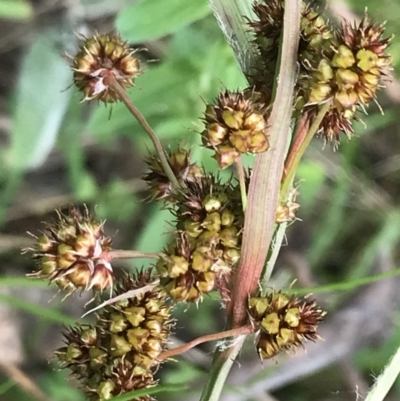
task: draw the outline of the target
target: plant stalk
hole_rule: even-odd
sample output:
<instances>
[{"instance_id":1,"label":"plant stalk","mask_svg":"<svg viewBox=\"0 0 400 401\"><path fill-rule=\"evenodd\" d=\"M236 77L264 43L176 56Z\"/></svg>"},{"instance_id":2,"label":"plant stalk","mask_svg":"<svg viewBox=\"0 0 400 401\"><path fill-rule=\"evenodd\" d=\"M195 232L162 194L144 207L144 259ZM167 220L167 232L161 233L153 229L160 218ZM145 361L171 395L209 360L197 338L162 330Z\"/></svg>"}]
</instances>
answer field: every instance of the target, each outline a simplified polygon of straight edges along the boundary
<instances>
[{"instance_id":1,"label":"plant stalk","mask_svg":"<svg viewBox=\"0 0 400 401\"><path fill-rule=\"evenodd\" d=\"M240 156L236 161L236 166L237 174L239 182L241 196L242 206L243 211L245 212L247 205L247 195L245 177L245 172L243 164L242 159Z\"/></svg>"},{"instance_id":2,"label":"plant stalk","mask_svg":"<svg viewBox=\"0 0 400 401\"><path fill-rule=\"evenodd\" d=\"M271 146L269 151L262 154L257 155L248 193L248 197L240 262L235 277L230 303L227 310L229 319L228 326L235 329L244 325L247 315L247 298L257 288L268 252L275 227L275 217L283 171L293 106L293 93L296 80L296 71L299 37L301 0L287 0L289 4L284 11L284 19L276 81L277 83L269 125ZM233 363L240 351L246 336L241 336L236 339L232 347L216 351L208 380L203 392L200 401L218 401L225 382ZM229 14L225 7L223 16L227 21L235 16ZM245 29L243 18L235 23L241 30ZM238 0L230 1L233 10L242 2ZM227 5L226 1L211 0L213 4ZM260 61L255 59L256 65Z\"/></svg>"},{"instance_id":3,"label":"plant stalk","mask_svg":"<svg viewBox=\"0 0 400 401\"><path fill-rule=\"evenodd\" d=\"M131 113L136 119L145 131L149 136L154 146L164 172L175 189L180 187L179 183L168 161L166 154L158 137L149 124L145 118L139 110L134 104L127 94L125 90L118 82L114 77L110 76L111 77L107 77L107 84L117 93L119 97Z\"/></svg>"},{"instance_id":4,"label":"plant stalk","mask_svg":"<svg viewBox=\"0 0 400 401\"><path fill-rule=\"evenodd\" d=\"M281 199L286 199L289 191L292 184L293 179L296 172L301 159L314 136L318 129L323 119L331 106L331 102L327 102L320 107L318 113L314 119L305 136L300 133L296 137L290 153L287 159L289 163L285 167L285 172L286 174L282 184L281 193Z\"/></svg>"},{"instance_id":5,"label":"plant stalk","mask_svg":"<svg viewBox=\"0 0 400 401\"><path fill-rule=\"evenodd\" d=\"M280 187L283 171L293 106L294 89L297 75L296 69L299 39L300 19L300 0L292 0L289 7L285 6L280 58L278 65L278 75L274 101L270 118L268 122L270 134L270 151L257 155L248 192L248 202L246 212L240 262L237 271L232 293L232 301L228 312L232 317L232 328L239 327L243 325L247 317L247 297L256 290L265 264L275 227L275 216L278 203Z\"/></svg>"},{"instance_id":6,"label":"plant stalk","mask_svg":"<svg viewBox=\"0 0 400 401\"><path fill-rule=\"evenodd\" d=\"M235 337L252 333L254 330L253 325L249 324L239 328L211 334L200 337L185 344L181 346L164 352L159 355L158 360L161 361L171 357L175 355L179 355L187 351L196 346L205 342L215 341L223 339L230 337Z\"/></svg>"},{"instance_id":7,"label":"plant stalk","mask_svg":"<svg viewBox=\"0 0 400 401\"><path fill-rule=\"evenodd\" d=\"M110 262L115 259L128 259L139 258L158 259L165 255L162 253L146 253L138 251L128 250L113 250L108 252L103 252L102 256L100 257L109 262Z\"/></svg>"}]
</instances>

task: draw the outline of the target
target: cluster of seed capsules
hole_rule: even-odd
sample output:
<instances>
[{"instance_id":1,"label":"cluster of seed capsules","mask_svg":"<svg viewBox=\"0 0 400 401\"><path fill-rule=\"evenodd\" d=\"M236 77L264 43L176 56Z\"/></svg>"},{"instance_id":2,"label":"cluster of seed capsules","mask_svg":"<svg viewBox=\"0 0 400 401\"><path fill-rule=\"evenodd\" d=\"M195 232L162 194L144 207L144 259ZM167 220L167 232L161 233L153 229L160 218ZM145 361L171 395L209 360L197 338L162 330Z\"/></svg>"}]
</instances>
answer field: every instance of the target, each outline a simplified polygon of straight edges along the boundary
<instances>
[{"instance_id":1,"label":"cluster of seed capsules","mask_svg":"<svg viewBox=\"0 0 400 401\"><path fill-rule=\"evenodd\" d=\"M190 160L190 151L181 147L166 153L167 160L181 187L175 189L167 176L158 157L152 155L146 159L149 170L144 179L148 184L152 200L163 201L176 217L171 231L172 239L151 270L116 280L111 263L111 239L104 234L104 224L92 217L86 210L82 213L76 207L64 214L59 212L57 221L48 225L30 250L38 261L39 269L31 276L48 279L65 292L94 290L97 294L114 287L116 297L134 290L135 295L108 305L101 310L94 326L79 325L64 332L65 346L56 352L61 365L70 369L92 401L103 401L132 390L154 386L157 381L154 376L162 360L162 355L173 326L172 311L175 304L181 302L198 302L213 291L219 291L223 299L228 297L240 255L244 215L239 184L234 178L225 183ZM390 39L382 39L383 26L370 23L365 17L358 26L350 26L346 23L334 31L328 27L324 19L309 6L303 6L299 58L300 68L294 112L307 114L311 122L321 104L330 101L330 108L319 128L327 140L338 143L340 131L351 136L351 120L357 119L356 111L374 99L379 80L390 63L390 57L384 54ZM258 20L248 23L255 35L254 45L259 49L261 66L249 79L253 87L237 92L223 91L213 103L207 105L204 115L204 129L201 133L203 145L214 151L214 157L221 169L231 166L244 154L269 151L269 142L267 121L283 19L283 0L266 0L253 5ZM264 296L249 297L248 312L250 321L257 333L257 349L261 358L270 358L282 351L292 351L307 340L318 340L317 327L326 314L312 301L278 292L272 292ZM74 82L86 100L97 100L108 104L119 100L118 92L110 82L116 82L123 89L130 87L141 71L139 60L134 51L116 34L83 38L83 45L72 61ZM298 207L294 197L277 206L276 224L293 221ZM251 171L247 171L245 186L249 184ZM139 401L150 401L152 397L142 396Z\"/></svg>"},{"instance_id":2,"label":"cluster of seed capsules","mask_svg":"<svg viewBox=\"0 0 400 401\"><path fill-rule=\"evenodd\" d=\"M69 368L73 374L79 381L91 401L102 401L130 391L154 386L156 382L154 375L160 364L158 358L162 351L169 336L173 322L171 318L171 306L167 304L165 293L155 288L146 291L140 292L152 279L150 272L138 272L134 277L126 275L118 281L116 288L116 296L121 295L129 291L135 290L139 292L135 297L124 299L104 307L98 315L94 326L82 325L69 329L64 335L65 347L59 349L56 353L62 367ZM149 401L154 398L148 396L139 397L139 401Z\"/></svg>"},{"instance_id":3,"label":"cluster of seed capsules","mask_svg":"<svg viewBox=\"0 0 400 401\"><path fill-rule=\"evenodd\" d=\"M340 141L340 134L344 133L349 139L353 133L352 120L360 120L356 113L363 110L371 101L376 99L376 93L380 87L381 78L387 74L391 65L391 57L386 51L392 38L383 38L384 24L375 24L365 15L359 24L352 25L344 20L340 27L330 27L324 18L309 4L303 3L300 30L300 41L298 58L299 66L295 112L308 115L310 122L314 118L320 105L329 102L330 106L320 125L318 132L336 148ZM255 88L263 93L267 103L271 100L274 74L283 24L284 0L266 0L261 2L256 2L253 8L258 20L250 23L255 35L254 43L261 56L262 64L250 79Z\"/></svg>"}]
</instances>

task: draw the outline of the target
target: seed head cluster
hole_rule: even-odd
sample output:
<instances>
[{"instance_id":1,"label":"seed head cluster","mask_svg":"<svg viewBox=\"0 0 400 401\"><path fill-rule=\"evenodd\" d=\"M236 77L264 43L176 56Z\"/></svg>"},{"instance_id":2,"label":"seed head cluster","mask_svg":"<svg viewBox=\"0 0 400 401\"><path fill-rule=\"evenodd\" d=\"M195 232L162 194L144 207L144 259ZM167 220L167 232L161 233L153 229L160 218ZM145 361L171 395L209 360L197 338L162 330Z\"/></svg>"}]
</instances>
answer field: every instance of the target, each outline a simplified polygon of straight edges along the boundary
<instances>
[{"instance_id":1,"label":"seed head cluster","mask_svg":"<svg viewBox=\"0 0 400 401\"><path fill-rule=\"evenodd\" d=\"M326 313L319 308L314 301L310 301L306 299L301 299L294 296L288 296L280 292L274 292L264 297L258 297L250 298L248 308L251 321L254 325L255 329L258 334L257 343L257 349L262 359L272 358L282 351L292 351L297 347L304 346L304 341L309 340L314 341L321 338L317 333L317 326L323 319Z\"/></svg>"},{"instance_id":2,"label":"seed head cluster","mask_svg":"<svg viewBox=\"0 0 400 401\"><path fill-rule=\"evenodd\" d=\"M233 164L242 154L249 153L258 153L267 151L269 148L269 143L267 133L267 126L265 116L265 109L263 105L255 101L252 91L242 92L235 92L225 91L219 95L214 104L207 105L204 118L205 122L205 129L202 134L204 145L209 148L215 151L214 157L221 168L225 168Z\"/></svg>"},{"instance_id":3,"label":"seed head cluster","mask_svg":"<svg viewBox=\"0 0 400 401\"><path fill-rule=\"evenodd\" d=\"M301 22L301 37L298 56L300 67L298 82L298 96L296 100L296 109L308 113L312 121L320 105L329 101L331 105L317 132L337 148L342 131L349 139L353 134L352 121L360 118L355 114L374 100L382 78L390 68L391 58L386 52L391 38L383 38L384 25L371 22L366 15L359 24L352 25L345 21L338 29L331 28L324 19L312 6L303 4ZM263 59L262 66L252 79L256 89L270 96L272 86L271 79L271 71L275 71L279 38L282 27L284 4L283 0L265 0L254 5L254 10L259 20L249 22L255 34L255 42Z\"/></svg>"},{"instance_id":4,"label":"seed head cluster","mask_svg":"<svg viewBox=\"0 0 400 401\"><path fill-rule=\"evenodd\" d=\"M58 220L53 223L47 225L41 236L37 237L33 248L25 249L33 254L39 265L39 270L31 275L31 277L44 278L56 283L63 290L72 292L78 289L85 290L93 289L97 291L102 291L112 286L114 278L112 266L104 255L111 249L111 238L104 235L103 224L91 216L86 208L83 214L77 208L71 208L67 215L58 211Z\"/></svg>"},{"instance_id":5,"label":"seed head cluster","mask_svg":"<svg viewBox=\"0 0 400 401\"><path fill-rule=\"evenodd\" d=\"M171 231L171 241L161 254L145 255L158 260L150 270L138 272L134 275L124 274L117 281L110 262L113 258L137 257L143 253L133 251L111 251L111 238L104 235L104 223L98 221L86 210L70 209L66 214L58 212L58 219L46 227L29 250L40 266L30 277L45 278L70 293L79 289L100 292L114 287L114 297L103 304L93 325L79 324L64 331L65 345L56 352L60 365L69 369L85 391L90 401L104 401L131 391L148 388L158 384L154 376L162 361L181 352L182 348L164 352L174 323L171 316L175 303L198 302L213 291L219 291L226 305L231 301L241 278L235 269L241 255L247 191L251 191L251 169L245 170L240 162L243 154L256 154L268 151L270 146L267 121L273 90L282 30L285 1L281 0L263 0L253 4L257 21L248 21L260 56L259 68L249 77L251 86L243 91L223 91L206 109L203 120L205 126L201 134L203 146L213 150L219 168L224 169L237 162L238 178L224 181L216 174L206 173L205 168L192 162L190 151L182 147L164 152L151 129L147 130L142 116L123 94L140 73L140 64L134 50L116 34L102 34L84 39L76 56L72 58L73 82L86 100L97 100L108 104L121 99L155 141L158 156L149 156L146 161L149 171L144 177L152 200L162 201L175 217ZM329 108L317 132L336 146L343 131L349 138L353 132L352 121L359 119L356 114L374 100L382 78L390 66L391 60L386 51L391 39L383 37L385 26L373 24L366 16L356 26L345 22L334 30L312 6L303 4L300 29L301 33L298 57L299 69L293 115L304 126L312 122L321 105L327 104ZM272 292L264 296L255 295L249 298L247 308L250 324L237 329L257 332L257 350L262 359L272 358L281 352L292 352L309 340L314 341L320 338L317 330L326 313L312 300L277 292ZM296 191L285 188L284 176L281 192L286 192L274 210L276 225L296 220ZM291 146L286 160L277 161L286 164L298 147ZM140 401L153 401L151 395L135 398ZM254 207L248 218L257 218ZM229 309L235 314L235 301Z\"/></svg>"},{"instance_id":6,"label":"seed head cluster","mask_svg":"<svg viewBox=\"0 0 400 401\"><path fill-rule=\"evenodd\" d=\"M177 234L165 251L165 256L161 258L157 264L157 268L167 291L174 299L187 302L200 300L202 296L218 288L221 279L229 276L240 256L241 234L244 219L240 199L240 193L238 187L229 183L223 184L212 175L205 175L191 182L186 182L186 187L176 194L174 202L177 206L173 209L176 219Z\"/></svg>"},{"instance_id":7,"label":"seed head cluster","mask_svg":"<svg viewBox=\"0 0 400 401\"><path fill-rule=\"evenodd\" d=\"M140 293L140 289L148 285L152 279L151 272L140 272L135 276L124 275L116 287L116 296L121 295L131 290L138 290L137 296L119 301L102 309L95 326L81 325L64 332L65 346L55 352L62 366L69 368L81 384L92 401L102 401L129 391L150 387L156 384L153 376L159 365L158 357L164 348L167 339L170 334L172 324L171 315L171 308L166 301L166 294L156 288ZM142 401L150 401L151 397L146 396L138 399Z\"/></svg>"},{"instance_id":8,"label":"seed head cluster","mask_svg":"<svg viewBox=\"0 0 400 401\"><path fill-rule=\"evenodd\" d=\"M109 86L109 79L113 77L124 89L132 86L135 78L140 74L140 63L133 49L116 34L102 34L87 38L82 38L83 42L79 51L75 57L71 57L74 83L79 90L84 96L83 100L86 101L95 99L107 103L112 103L118 100L120 96Z\"/></svg>"}]
</instances>

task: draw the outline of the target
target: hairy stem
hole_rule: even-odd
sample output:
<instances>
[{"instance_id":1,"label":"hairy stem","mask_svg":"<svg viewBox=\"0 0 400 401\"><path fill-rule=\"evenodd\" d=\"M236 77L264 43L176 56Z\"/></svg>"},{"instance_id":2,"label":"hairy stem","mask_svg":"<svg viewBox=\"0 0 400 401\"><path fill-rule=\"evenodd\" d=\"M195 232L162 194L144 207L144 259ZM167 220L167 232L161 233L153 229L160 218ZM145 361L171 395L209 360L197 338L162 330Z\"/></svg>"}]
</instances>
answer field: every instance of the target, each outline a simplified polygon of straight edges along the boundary
<instances>
[{"instance_id":1,"label":"hairy stem","mask_svg":"<svg viewBox=\"0 0 400 401\"><path fill-rule=\"evenodd\" d=\"M173 187L177 188L179 187L179 183L169 163L165 152L159 139L145 118L139 110L134 104L127 94L124 88L118 83L114 77L110 76L107 81L108 85L117 93L119 97L131 113L136 119L146 132L149 136L155 148L156 152L158 156L164 172L173 186Z\"/></svg>"},{"instance_id":2,"label":"hairy stem","mask_svg":"<svg viewBox=\"0 0 400 401\"><path fill-rule=\"evenodd\" d=\"M215 341L223 339L230 337L236 337L242 335L246 335L255 331L252 325L248 324L240 328L234 329L212 334L207 335L203 336L191 341L184 345L164 352L159 355L158 360L161 361L171 357L177 355L181 354L196 346L205 342Z\"/></svg>"}]
</instances>

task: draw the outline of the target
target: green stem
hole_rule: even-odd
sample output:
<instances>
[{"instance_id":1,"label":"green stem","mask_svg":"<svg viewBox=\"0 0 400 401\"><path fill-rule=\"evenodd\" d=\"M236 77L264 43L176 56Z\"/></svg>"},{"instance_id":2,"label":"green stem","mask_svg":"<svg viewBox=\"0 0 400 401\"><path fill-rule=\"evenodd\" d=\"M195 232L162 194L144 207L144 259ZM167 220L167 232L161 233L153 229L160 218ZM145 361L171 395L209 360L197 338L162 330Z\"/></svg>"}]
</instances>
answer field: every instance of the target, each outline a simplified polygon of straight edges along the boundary
<instances>
[{"instance_id":1,"label":"green stem","mask_svg":"<svg viewBox=\"0 0 400 401\"><path fill-rule=\"evenodd\" d=\"M149 136L154 146L165 174L168 178L171 183L175 188L179 188L180 185L168 161L166 154L158 137L149 124L145 118L139 110L134 104L127 94L125 90L118 82L115 78L109 77L107 82L112 89L117 93L119 97L131 113L136 119L146 132Z\"/></svg>"},{"instance_id":2,"label":"green stem","mask_svg":"<svg viewBox=\"0 0 400 401\"><path fill-rule=\"evenodd\" d=\"M228 375L234 362L240 351L246 338L245 334L234 339L234 344L230 347L226 349L219 349L215 352L210 372L209 373L209 379L203 391L200 401L217 401L219 400Z\"/></svg>"},{"instance_id":3,"label":"green stem","mask_svg":"<svg viewBox=\"0 0 400 401\"><path fill-rule=\"evenodd\" d=\"M261 286L264 294L268 286L269 281L282 245L283 240L285 239L285 235L287 223L281 223L277 228L270 247L270 255L267 262L264 275L262 275Z\"/></svg>"},{"instance_id":4,"label":"green stem","mask_svg":"<svg viewBox=\"0 0 400 401\"><path fill-rule=\"evenodd\" d=\"M245 212L247 204L247 195L245 179L245 173L243 165L242 159L241 157L237 159L236 164L237 174L239 182L240 190L241 194L242 206L243 211Z\"/></svg>"},{"instance_id":5,"label":"green stem","mask_svg":"<svg viewBox=\"0 0 400 401\"><path fill-rule=\"evenodd\" d=\"M227 309L229 322L227 327L232 328L239 327L244 324L247 318L247 302L249 295L253 293L258 285L267 256L275 225L275 217L283 171L293 106L293 93L296 80L296 72L299 38L301 0L292 0L289 7L285 7L284 14L284 23L282 32L279 58L275 80L277 84L274 94L274 101L269 121L271 151L257 155L248 193L248 197L240 262L235 274L230 304ZM245 340L245 336L236 339L232 347L216 352L208 379L200 401L218 401L228 374ZM228 6L234 9L235 5L243 3L243 0L233 0L229 2L213 0L213 4L219 3L226 6L222 11L224 15L233 18L228 11ZM243 30L245 25L242 17L237 24Z\"/></svg>"},{"instance_id":6,"label":"green stem","mask_svg":"<svg viewBox=\"0 0 400 401\"><path fill-rule=\"evenodd\" d=\"M280 195L281 199L286 199L289 191L292 184L293 179L296 172L301 159L315 134L317 131L322 121L329 109L332 103L328 102L320 106L318 113L310 126L304 139L296 151L291 164L286 172L286 176L284 180L281 188Z\"/></svg>"}]
</instances>

